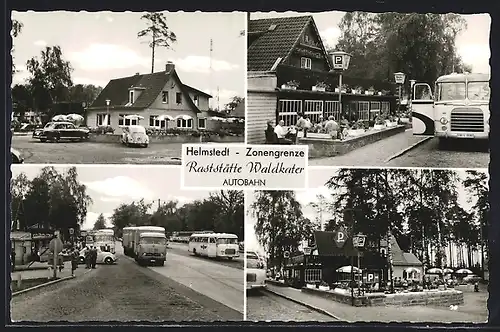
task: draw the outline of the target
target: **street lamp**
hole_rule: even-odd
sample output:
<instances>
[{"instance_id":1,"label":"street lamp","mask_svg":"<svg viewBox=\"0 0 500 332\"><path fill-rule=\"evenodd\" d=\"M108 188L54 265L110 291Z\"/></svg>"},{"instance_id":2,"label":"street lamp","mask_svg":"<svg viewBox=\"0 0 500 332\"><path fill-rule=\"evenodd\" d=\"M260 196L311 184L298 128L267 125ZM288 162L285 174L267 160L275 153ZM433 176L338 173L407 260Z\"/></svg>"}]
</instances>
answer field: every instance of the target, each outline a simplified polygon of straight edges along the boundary
<instances>
[{"instance_id":1,"label":"street lamp","mask_svg":"<svg viewBox=\"0 0 500 332\"><path fill-rule=\"evenodd\" d=\"M106 99L105 102L106 102L107 110L107 119L106 119L107 121L105 125L107 126L109 121L110 121L109 118L110 115L109 112L110 99Z\"/></svg>"},{"instance_id":2,"label":"street lamp","mask_svg":"<svg viewBox=\"0 0 500 332\"><path fill-rule=\"evenodd\" d=\"M328 54L332 57L331 58L333 66L333 72L338 72L339 74L339 107L341 113L342 111L342 99L341 101L342 93L342 72L348 69L351 57L351 54L341 51L333 51Z\"/></svg>"},{"instance_id":3,"label":"street lamp","mask_svg":"<svg viewBox=\"0 0 500 332\"><path fill-rule=\"evenodd\" d=\"M394 73L394 75L395 81L398 86L398 105L397 110L399 113L400 109L402 94L402 85L404 84L405 80L405 74L401 72L396 72L398 73Z\"/></svg>"}]
</instances>

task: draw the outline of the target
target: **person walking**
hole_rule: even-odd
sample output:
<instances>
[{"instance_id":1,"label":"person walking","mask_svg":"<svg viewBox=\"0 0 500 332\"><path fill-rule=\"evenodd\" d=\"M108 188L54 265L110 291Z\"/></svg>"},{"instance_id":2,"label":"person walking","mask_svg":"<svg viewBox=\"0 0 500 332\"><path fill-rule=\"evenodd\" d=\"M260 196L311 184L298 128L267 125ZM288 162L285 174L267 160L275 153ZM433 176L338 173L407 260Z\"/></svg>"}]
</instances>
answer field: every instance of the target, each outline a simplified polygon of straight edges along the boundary
<instances>
[{"instance_id":1,"label":"person walking","mask_svg":"<svg viewBox=\"0 0 500 332\"><path fill-rule=\"evenodd\" d=\"M91 256L90 252L91 250L88 246L85 250L84 256L85 256L86 269L90 269L91 267Z\"/></svg>"},{"instance_id":2,"label":"person walking","mask_svg":"<svg viewBox=\"0 0 500 332\"><path fill-rule=\"evenodd\" d=\"M94 269L96 268L97 256L97 249L96 247L92 247L91 254L91 268Z\"/></svg>"},{"instance_id":3,"label":"person walking","mask_svg":"<svg viewBox=\"0 0 500 332\"><path fill-rule=\"evenodd\" d=\"M79 251L75 248L74 248L71 254L71 258L72 274L73 278L75 275L75 271L78 267L79 259Z\"/></svg>"}]
</instances>

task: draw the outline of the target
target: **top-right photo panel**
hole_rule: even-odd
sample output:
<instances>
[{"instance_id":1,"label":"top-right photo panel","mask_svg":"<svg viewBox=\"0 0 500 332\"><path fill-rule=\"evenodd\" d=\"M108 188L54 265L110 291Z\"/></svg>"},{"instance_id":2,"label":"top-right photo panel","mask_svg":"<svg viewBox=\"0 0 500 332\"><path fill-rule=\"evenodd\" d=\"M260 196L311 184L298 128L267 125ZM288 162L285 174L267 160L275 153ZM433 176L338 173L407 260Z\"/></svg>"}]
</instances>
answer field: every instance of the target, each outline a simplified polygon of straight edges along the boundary
<instances>
[{"instance_id":1,"label":"top-right photo panel","mask_svg":"<svg viewBox=\"0 0 500 332\"><path fill-rule=\"evenodd\" d=\"M488 14L461 15L455 14L438 14L343 12L334 11L319 13L250 13L248 19L247 72L247 144L300 144L309 146L309 166L316 166L471 168L487 168L489 163L488 139L489 135L490 101L490 51L489 42L491 18Z\"/></svg>"}]
</instances>

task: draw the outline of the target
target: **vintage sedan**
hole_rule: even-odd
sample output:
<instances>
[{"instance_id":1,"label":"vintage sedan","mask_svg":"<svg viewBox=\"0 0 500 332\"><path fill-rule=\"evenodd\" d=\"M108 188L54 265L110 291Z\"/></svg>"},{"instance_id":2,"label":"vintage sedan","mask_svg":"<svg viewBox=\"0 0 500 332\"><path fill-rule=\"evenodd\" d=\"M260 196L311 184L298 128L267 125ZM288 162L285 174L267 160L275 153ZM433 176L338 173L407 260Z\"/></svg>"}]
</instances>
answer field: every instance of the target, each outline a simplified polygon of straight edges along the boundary
<instances>
[{"instance_id":1,"label":"vintage sedan","mask_svg":"<svg viewBox=\"0 0 500 332\"><path fill-rule=\"evenodd\" d=\"M266 267L264 263L263 258L259 256L256 252L250 251L246 251L246 279L247 283L246 286L247 290L266 288L266 282L265 284L266 276Z\"/></svg>"},{"instance_id":2,"label":"vintage sedan","mask_svg":"<svg viewBox=\"0 0 500 332\"><path fill-rule=\"evenodd\" d=\"M104 264L109 265L114 264L117 262L117 258L113 253L109 252L103 251L99 248L97 250L97 264ZM82 264L86 263L85 262L85 252L90 249L86 247L80 251L79 258L79 262Z\"/></svg>"},{"instance_id":3,"label":"vintage sedan","mask_svg":"<svg viewBox=\"0 0 500 332\"><path fill-rule=\"evenodd\" d=\"M139 125L131 125L122 127L123 132L121 138L121 142L127 146L135 146L148 147L149 143L149 138L144 127Z\"/></svg>"},{"instance_id":4,"label":"vintage sedan","mask_svg":"<svg viewBox=\"0 0 500 332\"><path fill-rule=\"evenodd\" d=\"M75 140L82 141L88 139L90 132L88 128L81 128L76 126L70 122L48 122L43 129L39 130L35 130L33 133L33 138L39 139L42 142L51 141L58 142L62 140Z\"/></svg>"},{"instance_id":5,"label":"vintage sedan","mask_svg":"<svg viewBox=\"0 0 500 332\"><path fill-rule=\"evenodd\" d=\"M24 160L20 152L17 150L13 148L11 148L11 156L12 164L18 164L23 163Z\"/></svg>"}]
</instances>

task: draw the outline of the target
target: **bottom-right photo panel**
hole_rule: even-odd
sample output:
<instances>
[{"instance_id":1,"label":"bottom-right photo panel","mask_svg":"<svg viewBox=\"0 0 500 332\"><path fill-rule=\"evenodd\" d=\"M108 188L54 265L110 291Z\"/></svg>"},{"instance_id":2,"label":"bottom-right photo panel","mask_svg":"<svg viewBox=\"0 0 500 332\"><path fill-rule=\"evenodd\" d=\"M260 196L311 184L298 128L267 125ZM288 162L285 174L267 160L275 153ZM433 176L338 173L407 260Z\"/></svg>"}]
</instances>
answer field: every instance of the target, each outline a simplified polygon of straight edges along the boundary
<instances>
[{"instance_id":1,"label":"bottom-right photo panel","mask_svg":"<svg viewBox=\"0 0 500 332\"><path fill-rule=\"evenodd\" d=\"M486 169L389 169L319 168L309 170L309 189L302 191L250 191L246 198L245 246L246 250L246 319L250 321L266 321L429 322L452 322L485 323L488 317L488 217L489 203L488 174Z\"/></svg>"}]
</instances>

